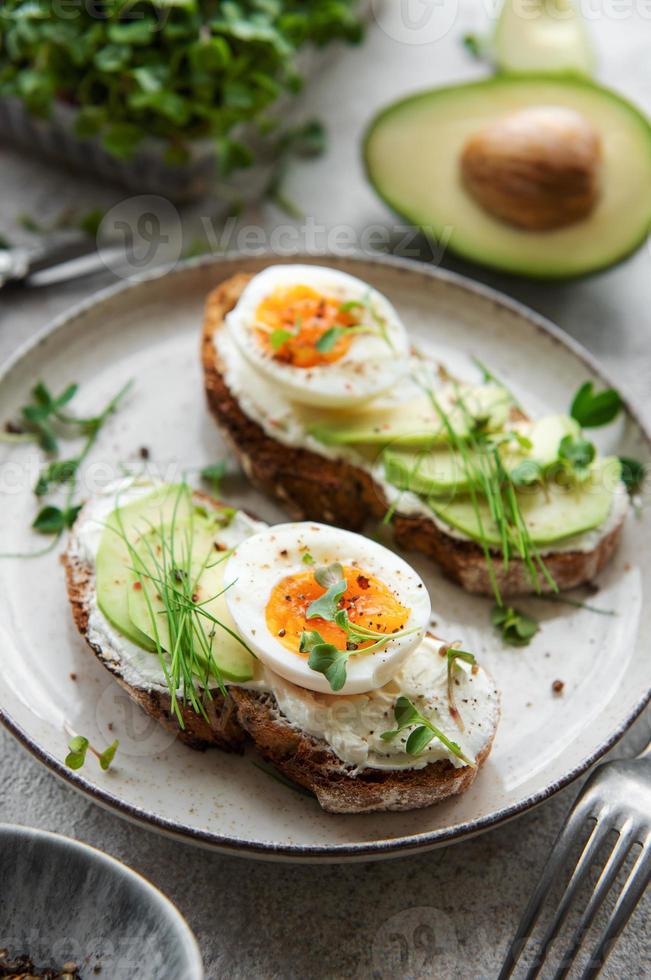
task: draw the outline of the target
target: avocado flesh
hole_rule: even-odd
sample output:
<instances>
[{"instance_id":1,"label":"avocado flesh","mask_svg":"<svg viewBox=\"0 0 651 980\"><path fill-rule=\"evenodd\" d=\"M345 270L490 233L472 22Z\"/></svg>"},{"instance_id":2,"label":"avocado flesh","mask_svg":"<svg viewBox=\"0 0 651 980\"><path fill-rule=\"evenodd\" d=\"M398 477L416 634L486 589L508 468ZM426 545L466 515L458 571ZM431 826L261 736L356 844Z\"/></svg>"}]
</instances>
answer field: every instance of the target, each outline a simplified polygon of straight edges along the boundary
<instances>
[{"instance_id":1,"label":"avocado flesh","mask_svg":"<svg viewBox=\"0 0 651 980\"><path fill-rule=\"evenodd\" d=\"M415 449L423 449L446 444L449 438L448 430L428 395L389 408L385 405L377 408L371 407L353 417L348 416L339 424L329 420L309 426L309 433L326 445L391 446L395 445ZM459 386L464 407L454 407L449 400L455 396L449 387L441 398L441 404L455 433L461 438L466 438L470 432L469 421L481 418L486 428L492 430L498 429L506 422L513 399L504 387L494 384L475 386Z\"/></svg>"},{"instance_id":2,"label":"avocado flesh","mask_svg":"<svg viewBox=\"0 0 651 980\"><path fill-rule=\"evenodd\" d=\"M383 460L386 480L401 490L407 490L423 496L438 495L452 491L467 492L471 486L479 487L482 481L470 478L473 472L481 469L481 455L468 447L464 455L449 447L440 447L426 454L391 447L384 451ZM560 442L565 435L577 435L581 432L578 423L567 415L547 416L535 423L524 432L532 446L523 454L516 443L508 443L502 450L502 459L506 469L511 470L524 460L531 460L544 469L557 461Z\"/></svg>"},{"instance_id":3,"label":"avocado flesh","mask_svg":"<svg viewBox=\"0 0 651 980\"><path fill-rule=\"evenodd\" d=\"M202 671L214 677L220 675L226 680L244 682L253 678L254 659L243 644L227 631L237 632L223 594L225 559L215 547L218 537L218 525L208 519L194 516L175 521L173 531L173 553L175 566L189 574L194 601L202 604L203 609L228 629L224 629L204 616L193 616L193 625L201 631L201 639L195 634L193 651ZM160 566L164 557L169 564L172 560L170 526L162 530L167 545L164 553L161 546L161 529L157 528L142 536L136 546L138 574L131 572L127 591L129 616L134 627L149 638L156 651L158 642L162 649L170 653L174 645L170 636L170 623L161 594L161 584L148 576L161 577ZM191 561L189 569L186 556L191 547ZM209 636L214 627L214 637Z\"/></svg>"},{"instance_id":4,"label":"avocado flesh","mask_svg":"<svg viewBox=\"0 0 651 980\"><path fill-rule=\"evenodd\" d=\"M575 72L590 76L594 67L594 58L582 16L572 0L541 0L530 5L524 17L521 3L517 0L504 0L493 38L493 56L499 71L515 73L560 73Z\"/></svg>"},{"instance_id":5,"label":"avocado flesh","mask_svg":"<svg viewBox=\"0 0 651 980\"><path fill-rule=\"evenodd\" d=\"M613 490L618 478L618 460L614 457L605 457L593 466L590 478L569 488L554 483L527 488L517 494L522 515L534 545L545 546L591 530L606 522L612 505ZM474 504L470 497L461 495L450 501L430 497L427 502L436 515L447 524L472 539L489 546L501 547L501 538L498 529L491 516L488 504L484 498L477 497Z\"/></svg>"},{"instance_id":6,"label":"avocado flesh","mask_svg":"<svg viewBox=\"0 0 651 980\"><path fill-rule=\"evenodd\" d=\"M365 161L368 176L375 189L391 208L465 258L512 273L542 278L565 278L593 272L619 261L645 242L651 223L651 125L628 101L585 79L542 76L499 76L483 81L427 91L391 105L373 120L365 138ZM465 191L460 178L459 159L467 138L509 113L532 106L564 106L580 112L599 134L602 142L601 191L596 206L586 218L563 228L539 232L517 229L491 216Z\"/></svg>"},{"instance_id":7,"label":"avocado flesh","mask_svg":"<svg viewBox=\"0 0 651 980\"><path fill-rule=\"evenodd\" d=\"M176 507L178 519L188 515L192 506L190 494L179 485L167 485L123 506L119 506L108 516L96 557L96 589L98 608L116 629L128 639L147 650L154 651L155 647L150 638L135 625L130 618L128 606L128 585L132 561L126 539L133 545L143 533L149 532L151 526L169 522Z\"/></svg>"}]
</instances>

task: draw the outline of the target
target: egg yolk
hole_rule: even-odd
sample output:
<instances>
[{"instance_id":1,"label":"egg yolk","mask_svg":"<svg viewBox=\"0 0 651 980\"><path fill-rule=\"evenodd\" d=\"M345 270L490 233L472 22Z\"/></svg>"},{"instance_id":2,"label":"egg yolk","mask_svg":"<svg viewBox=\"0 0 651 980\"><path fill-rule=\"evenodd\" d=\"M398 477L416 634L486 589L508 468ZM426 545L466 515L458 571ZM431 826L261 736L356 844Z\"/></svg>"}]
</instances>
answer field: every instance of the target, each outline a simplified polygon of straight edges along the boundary
<instances>
[{"instance_id":1,"label":"egg yolk","mask_svg":"<svg viewBox=\"0 0 651 980\"><path fill-rule=\"evenodd\" d=\"M302 631L317 630L326 642L334 644L338 649L346 649L347 633L334 623L318 617L307 619L307 611L311 603L322 596L326 590L316 581L313 570L284 577L273 589L266 607L266 621L268 629L289 650L307 658L308 654L301 654L299 650ZM347 610L350 621L381 633L390 634L404 628L409 617L410 609L402 605L390 589L380 580L351 566L344 566L343 571L346 582L346 589L338 605ZM375 640L368 640L357 647L361 649L372 644Z\"/></svg>"},{"instance_id":2,"label":"egg yolk","mask_svg":"<svg viewBox=\"0 0 651 980\"><path fill-rule=\"evenodd\" d=\"M336 362L347 352L355 334L340 333L327 351L319 351L315 345L330 328L346 328L359 323L360 306L349 309L339 300L321 295L309 286L296 285L277 289L260 303L256 311L256 325L258 341L268 354L276 360L300 368L309 368Z\"/></svg>"}]
</instances>

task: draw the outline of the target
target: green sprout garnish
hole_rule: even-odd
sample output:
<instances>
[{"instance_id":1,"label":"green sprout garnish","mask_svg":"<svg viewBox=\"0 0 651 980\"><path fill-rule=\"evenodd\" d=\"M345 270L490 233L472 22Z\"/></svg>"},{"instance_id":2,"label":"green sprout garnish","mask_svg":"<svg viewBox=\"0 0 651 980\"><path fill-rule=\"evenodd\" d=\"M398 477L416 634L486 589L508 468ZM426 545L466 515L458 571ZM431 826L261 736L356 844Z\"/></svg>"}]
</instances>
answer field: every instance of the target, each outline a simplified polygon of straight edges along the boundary
<instances>
[{"instance_id":1,"label":"green sprout garnish","mask_svg":"<svg viewBox=\"0 0 651 980\"><path fill-rule=\"evenodd\" d=\"M315 345L316 350L322 353L330 352L335 346L340 337L362 333L380 335L378 331L369 326L361 324L354 324L349 326L334 326L329 328L320 336Z\"/></svg>"},{"instance_id":2,"label":"green sprout garnish","mask_svg":"<svg viewBox=\"0 0 651 980\"><path fill-rule=\"evenodd\" d=\"M462 661L473 666L477 663L473 654L458 648L448 647L446 651L447 667L447 691L448 703L451 715L456 721L460 729L464 731L464 725L463 720L455 702L454 695L454 676L458 661Z\"/></svg>"},{"instance_id":3,"label":"green sprout garnish","mask_svg":"<svg viewBox=\"0 0 651 980\"><path fill-rule=\"evenodd\" d=\"M320 336L315 345L316 349L321 353L326 353L331 351L341 337L353 334L366 334L378 336L393 350L393 345L387 329L386 320L377 313L371 301L370 293L366 293L361 300L351 300L341 303L339 307L339 313L351 313L355 311L366 312L370 323L356 323L349 326L339 325L332 326Z\"/></svg>"},{"instance_id":4,"label":"green sprout garnish","mask_svg":"<svg viewBox=\"0 0 651 980\"><path fill-rule=\"evenodd\" d=\"M221 489L221 484L227 472L227 465L225 461L221 460L213 464L208 465L201 469L200 474L201 479L210 485L212 491L215 496L219 496Z\"/></svg>"},{"instance_id":5,"label":"green sprout garnish","mask_svg":"<svg viewBox=\"0 0 651 980\"><path fill-rule=\"evenodd\" d=\"M89 740L85 737L77 735L71 738L68 744L69 751L65 759L65 765L69 768L75 770L81 769L85 763L87 751L89 747Z\"/></svg>"},{"instance_id":6,"label":"green sprout garnish","mask_svg":"<svg viewBox=\"0 0 651 980\"><path fill-rule=\"evenodd\" d=\"M581 436L575 436L568 434L561 439L558 450L558 460L569 475L580 482L586 480L590 474L590 466L596 456L596 448L593 444Z\"/></svg>"},{"instance_id":7,"label":"green sprout garnish","mask_svg":"<svg viewBox=\"0 0 651 980\"><path fill-rule=\"evenodd\" d=\"M302 317L297 316L292 330L285 328L276 328L270 331L269 336L269 342L274 352L279 352L287 341L300 334L302 327Z\"/></svg>"},{"instance_id":8,"label":"green sprout garnish","mask_svg":"<svg viewBox=\"0 0 651 980\"><path fill-rule=\"evenodd\" d=\"M519 557L525 564L534 589L539 593L542 589L541 576L552 591L558 591L557 585L549 572L537 547L532 539L522 513L516 491L524 479L532 480L539 475L535 470L520 470L515 480L505 467L500 454L500 446L504 441L504 434L496 438L477 425L465 402L457 383L456 402L465 414L469 432L465 437L460 436L429 385L416 378L428 396L447 433L450 444L460 457L469 488L469 494L479 532L479 537L497 607L504 608L495 570L493 556L486 541L479 505L478 493L482 494L486 499L491 517L498 529L503 567L506 571L513 555ZM527 643L537 630L526 631L528 636L520 638Z\"/></svg>"},{"instance_id":9,"label":"green sprout garnish","mask_svg":"<svg viewBox=\"0 0 651 980\"><path fill-rule=\"evenodd\" d=\"M356 43L362 36L363 13L352 0L325 0L298 4L293 0L257 0L253 2L210 2L195 0L111 0L99 3L62 4L24 0L3 0L0 6L1 93L18 99L36 116L48 116L57 104L74 94L76 135L97 140L116 159L130 158L146 138L162 142L161 156L168 165L180 166L189 160L196 140L209 140L214 144L220 175L272 158L259 137L264 133L277 154L285 134L286 100L302 86L301 53L342 39ZM315 152L318 135L307 132L297 150ZM240 138L251 130L258 139Z\"/></svg>"},{"instance_id":10,"label":"green sprout garnish","mask_svg":"<svg viewBox=\"0 0 651 980\"><path fill-rule=\"evenodd\" d=\"M66 487L65 501L62 506L47 504L40 509L32 523L32 528L39 533L53 536L53 540L46 548L29 553L13 555L4 554L0 557L36 557L47 553L55 547L64 531L73 526L82 504L74 502L77 478L81 466L95 445L99 434L109 417L114 414L132 385L131 380L113 397L99 414L86 417L69 414L67 407L78 392L78 384L69 384L60 395L54 395L43 381L39 381L31 391L31 401L20 409L21 419L19 423L9 423L5 437L11 441L33 441L51 455L57 455L61 441L85 437L81 450L69 459L53 459L43 467L34 486L34 495L40 499L61 487Z\"/></svg>"},{"instance_id":11,"label":"green sprout garnish","mask_svg":"<svg viewBox=\"0 0 651 980\"><path fill-rule=\"evenodd\" d=\"M308 666L313 670L324 674L333 691L341 691L347 680L346 665L349 657L357 652L367 654L383 648L389 642L418 632L419 627L400 630L389 634L367 628L350 620L346 609L339 606L348 586L341 565L335 563L315 570L314 579L327 591L308 606L306 614L307 619L319 618L335 624L346 633L346 649L340 649L325 640L317 630L303 631L300 638L299 651L309 653Z\"/></svg>"},{"instance_id":12,"label":"green sprout garnish","mask_svg":"<svg viewBox=\"0 0 651 980\"><path fill-rule=\"evenodd\" d=\"M380 737L385 741L390 741L407 729L413 729L406 740L405 749L409 755L418 755L422 753L433 739L437 738L452 754L467 765L475 767L477 763L464 754L460 746L449 738L416 708L409 698L401 695L397 700L394 707L394 713L396 728L382 733Z\"/></svg>"},{"instance_id":13,"label":"green sprout garnish","mask_svg":"<svg viewBox=\"0 0 651 980\"><path fill-rule=\"evenodd\" d=\"M308 619L315 618L321 618L333 622L339 607L339 602L346 590L347 585L341 564L335 563L329 566L316 569L314 575L315 581L326 590L322 596L312 602L308 608L306 614Z\"/></svg>"},{"instance_id":14,"label":"green sprout garnish","mask_svg":"<svg viewBox=\"0 0 651 980\"><path fill-rule=\"evenodd\" d=\"M620 456L621 470L621 477L622 481L625 485L629 495L633 496L639 492L647 474L647 470L644 464L637 459L625 456Z\"/></svg>"},{"instance_id":15,"label":"green sprout garnish","mask_svg":"<svg viewBox=\"0 0 651 980\"><path fill-rule=\"evenodd\" d=\"M538 622L532 617L514 608L496 604L493 608L491 614L491 622L501 633L502 638L505 643L512 646L523 646L527 645L540 628Z\"/></svg>"},{"instance_id":16,"label":"green sprout garnish","mask_svg":"<svg viewBox=\"0 0 651 980\"><path fill-rule=\"evenodd\" d=\"M109 769L119 746L119 740L115 739L98 757L100 767L105 771Z\"/></svg>"},{"instance_id":17,"label":"green sprout garnish","mask_svg":"<svg viewBox=\"0 0 651 980\"><path fill-rule=\"evenodd\" d=\"M208 513L202 508L190 507L188 520L179 526L179 512L182 500L191 496L193 490L186 484L180 484L169 524L164 524L162 517L158 525L147 522L148 528L156 536L154 545L146 533L139 540L140 546L137 550L125 532L119 506L116 510L119 527L111 529L121 538L128 550L132 571L144 597L157 655L167 683L172 711L181 729L185 728L182 708L187 706L207 720L204 700L212 701L211 682L214 678L223 696L227 693L219 666L214 655L215 638L221 630L231 636L251 654L250 648L239 635L209 611L206 606L228 590L229 586L199 602L198 595L199 580L205 571L225 561L231 555L229 551L219 552L216 558L213 544L198 561L193 548L195 519ZM222 513L216 511L216 526L222 526ZM159 602L160 608L155 607L154 600Z\"/></svg>"},{"instance_id":18,"label":"green sprout garnish","mask_svg":"<svg viewBox=\"0 0 651 980\"><path fill-rule=\"evenodd\" d=\"M308 565L315 565L315 560L312 555L307 551L302 557L302 563Z\"/></svg>"},{"instance_id":19,"label":"green sprout garnish","mask_svg":"<svg viewBox=\"0 0 651 980\"><path fill-rule=\"evenodd\" d=\"M283 347L286 342L295 335L291 332L282 328L277 328L272 331L269 337L269 341L273 350L277 352Z\"/></svg>"},{"instance_id":20,"label":"green sprout garnish","mask_svg":"<svg viewBox=\"0 0 651 980\"><path fill-rule=\"evenodd\" d=\"M113 761L119 745L119 740L116 740L100 753L90 744L89 738L79 735L72 736L68 744L68 753L65 758L65 765L72 770L78 770L82 768L85 763L88 751L95 755L98 760L100 767L105 771L109 769Z\"/></svg>"},{"instance_id":21,"label":"green sprout garnish","mask_svg":"<svg viewBox=\"0 0 651 980\"><path fill-rule=\"evenodd\" d=\"M570 414L579 424L583 428L590 428L603 426L608 424L616 418L622 406L621 396L613 389L608 389L595 393L593 382L587 381L577 390L571 405Z\"/></svg>"}]
</instances>

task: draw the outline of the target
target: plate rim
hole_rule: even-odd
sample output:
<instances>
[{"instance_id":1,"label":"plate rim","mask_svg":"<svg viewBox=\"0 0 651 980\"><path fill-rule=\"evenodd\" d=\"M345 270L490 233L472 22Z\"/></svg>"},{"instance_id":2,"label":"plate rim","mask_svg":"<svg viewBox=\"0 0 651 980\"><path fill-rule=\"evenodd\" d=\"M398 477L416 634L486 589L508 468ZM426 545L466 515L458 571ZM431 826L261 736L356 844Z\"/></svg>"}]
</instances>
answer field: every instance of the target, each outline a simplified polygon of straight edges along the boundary
<instances>
[{"instance_id":1,"label":"plate rim","mask_svg":"<svg viewBox=\"0 0 651 980\"><path fill-rule=\"evenodd\" d=\"M594 751L561 777L521 800L491 814L438 830L358 843L315 845L287 844L245 840L189 826L128 802L71 770L33 738L13 718L0 704L0 722L26 750L59 778L95 802L137 824L175 838L227 854L260 859L307 863L376 860L418 853L474 836L505 823L550 798L584 773L619 741L651 700L651 688L642 694L627 716ZM173 268L161 272L154 269L136 279L119 282L93 293L49 321L0 365L0 384L27 357L74 320L119 295L158 280L184 274L194 269L213 266L217 269L235 261L261 263L293 263L364 262L442 282L472 294L524 319L536 330L570 352L607 386L616 387L609 374L585 347L546 317L517 300L491 287L453 271L398 256L359 251L280 254L267 251L253 257L231 249L219 256L211 255L179 261ZM627 396L622 396L622 405L637 427L651 454L651 436L637 408Z\"/></svg>"}]
</instances>

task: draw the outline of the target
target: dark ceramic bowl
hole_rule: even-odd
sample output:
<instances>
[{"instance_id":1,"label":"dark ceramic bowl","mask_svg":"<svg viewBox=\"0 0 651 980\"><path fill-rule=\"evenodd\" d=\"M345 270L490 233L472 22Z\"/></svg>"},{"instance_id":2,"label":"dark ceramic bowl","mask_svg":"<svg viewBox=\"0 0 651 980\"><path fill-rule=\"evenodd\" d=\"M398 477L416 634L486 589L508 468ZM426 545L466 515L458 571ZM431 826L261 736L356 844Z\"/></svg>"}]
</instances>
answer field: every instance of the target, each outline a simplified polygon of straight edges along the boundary
<instances>
[{"instance_id":1,"label":"dark ceramic bowl","mask_svg":"<svg viewBox=\"0 0 651 980\"><path fill-rule=\"evenodd\" d=\"M143 878L111 857L89 846L61 836L25 827L0 824L0 946L12 956L28 954L39 968L50 966L60 968L67 962L77 963L82 979L120 980L197 980L204 978L200 954L194 936L172 903Z\"/></svg>"}]
</instances>

